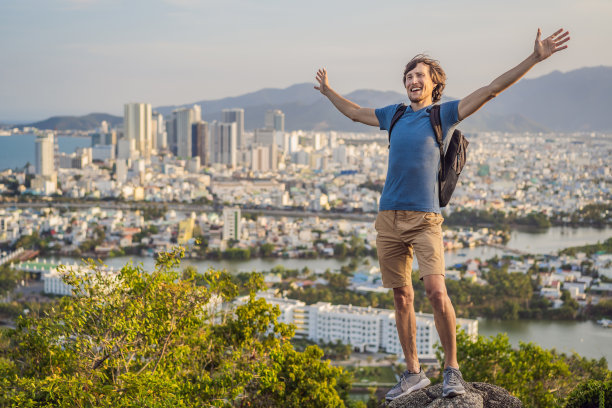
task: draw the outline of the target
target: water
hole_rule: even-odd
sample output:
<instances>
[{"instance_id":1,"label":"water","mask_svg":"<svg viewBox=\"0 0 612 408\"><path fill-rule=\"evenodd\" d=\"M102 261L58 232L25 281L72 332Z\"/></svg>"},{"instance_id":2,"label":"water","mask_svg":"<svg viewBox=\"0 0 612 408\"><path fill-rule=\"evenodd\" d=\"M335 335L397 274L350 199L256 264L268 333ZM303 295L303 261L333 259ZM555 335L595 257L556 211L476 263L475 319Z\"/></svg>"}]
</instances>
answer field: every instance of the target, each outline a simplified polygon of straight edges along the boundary
<instances>
[{"instance_id":1,"label":"water","mask_svg":"<svg viewBox=\"0 0 612 408\"><path fill-rule=\"evenodd\" d=\"M35 142L36 136L33 134L20 134L22 135L0 136L0 171L8 169L22 168L26 163L35 164ZM79 147L91 147L91 138L85 137L57 136L59 151L66 153L72 153Z\"/></svg>"},{"instance_id":2,"label":"water","mask_svg":"<svg viewBox=\"0 0 612 408\"><path fill-rule=\"evenodd\" d=\"M546 349L553 349L570 355L573 351L584 357L599 359L605 356L609 367L612 367L612 329L602 327L591 321L582 322L568 321L553 321L539 320L535 321L525 320L510 321L490 320L479 320L479 334L485 336L495 335L499 333L506 333L512 346L518 347L519 342L532 342Z\"/></svg>"},{"instance_id":3,"label":"water","mask_svg":"<svg viewBox=\"0 0 612 408\"><path fill-rule=\"evenodd\" d=\"M554 253L566 247L594 243L612 237L612 227L602 229L588 228L580 228L552 227L545 233L535 233L516 231L512 232L510 240L507 245L510 249L518 249L539 254ZM313 271L324 271L328 269L336 272L340 267L349 263L350 259L321 258L317 259L281 259L271 258L265 259L257 258L245 261L211 260L199 260L187 259L182 261L181 266L193 266L202 271L211 267L215 269L224 269L231 273L258 271L263 272L268 271L276 266L281 265L287 269L297 269L301 270L306 267ZM505 254L504 250L485 246L445 252L445 262L448 268L458 263L463 263L467 260L477 258L484 260ZM132 256L105 259L105 263L111 267L119 268L132 260L135 264L142 263L145 269L151 270L154 266L154 259L150 257ZM360 262L363 267L378 266L378 260L373 258L364 258ZM62 262L75 262L69 258L60 258ZM418 268L416 258L413 267Z\"/></svg>"},{"instance_id":4,"label":"water","mask_svg":"<svg viewBox=\"0 0 612 408\"><path fill-rule=\"evenodd\" d=\"M559 249L576 246L581 246L587 244L593 244L604 241L612 236L612 227L601 228L603 229L583 227L579 228L561 227L552 227L543 231L528 232L516 230L512 231L510 240L507 245L510 248L532 253L545 254L556 254Z\"/></svg>"},{"instance_id":5,"label":"water","mask_svg":"<svg viewBox=\"0 0 612 408\"><path fill-rule=\"evenodd\" d=\"M488 336L503 332L507 333L512 346L518 346L519 341L535 343L546 349L554 349L569 354L574 351L582 356L597 359L605 357L612 368L612 329L606 329L593 322L559 321L522 321L479 320L479 331L481 335ZM513 231L507 247L538 253L553 253L566 247L593 243L604 240L612 236L612 228L599 229L554 227L543 233L533 233L521 231ZM301 269L307 267L313 271L329 269L338 270L341 266L349 263L350 259L341 260L335 259L255 259L247 261L217 261L185 260L181 266L191 265L202 271L209 267L226 269L230 272L251 271L267 271L278 264L290 269ZM447 266L473 258L488 259L496 255L502 255L503 251L495 248L485 247L478 247L449 252L445 254ZM145 257L119 257L104 261L110 266L119 268L131 260L136 263L142 262L146 269L151 270L154 265L154 259ZM366 259L370 265L378 265L378 260L370 258L360 260L362 266ZM63 258L63 262L74 260Z\"/></svg>"}]
</instances>

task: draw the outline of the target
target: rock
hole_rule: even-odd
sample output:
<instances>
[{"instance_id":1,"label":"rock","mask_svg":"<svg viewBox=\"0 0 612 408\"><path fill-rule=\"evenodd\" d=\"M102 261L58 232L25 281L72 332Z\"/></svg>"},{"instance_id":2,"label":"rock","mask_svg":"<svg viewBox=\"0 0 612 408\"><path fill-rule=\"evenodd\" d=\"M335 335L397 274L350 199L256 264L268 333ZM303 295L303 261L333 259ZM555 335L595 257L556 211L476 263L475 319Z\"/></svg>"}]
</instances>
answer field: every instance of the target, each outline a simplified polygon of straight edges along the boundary
<instances>
[{"instance_id":1,"label":"rock","mask_svg":"<svg viewBox=\"0 0 612 408\"><path fill-rule=\"evenodd\" d=\"M437 384L423 389L397 399L386 405L390 408L488 408L522 408L523 406L519 399L509 394L509 392L502 388L491 384L478 382L464 383L466 394L451 398L442 398L442 384Z\"/></svg>"}]
</instances>

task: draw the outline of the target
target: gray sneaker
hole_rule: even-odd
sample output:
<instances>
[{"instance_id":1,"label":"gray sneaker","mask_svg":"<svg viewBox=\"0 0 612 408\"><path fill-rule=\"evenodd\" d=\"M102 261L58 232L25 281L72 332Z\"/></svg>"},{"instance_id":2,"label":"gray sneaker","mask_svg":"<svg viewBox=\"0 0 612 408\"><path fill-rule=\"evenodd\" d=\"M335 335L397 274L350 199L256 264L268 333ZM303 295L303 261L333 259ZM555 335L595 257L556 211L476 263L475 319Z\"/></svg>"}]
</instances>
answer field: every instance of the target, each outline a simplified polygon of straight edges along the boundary
<instances>
[{"instance_id":1,"label":"gray sneaker","mask_svg":"<svg viewBox=\"0 0 612 408\"><path fill-rule=\"evenodd\" d=\"M400 380L386 395L386 401L391 401L400 397L408 394L412 392L423 388L430 384L430 381L425 374L421 368L420 373L412 373L407 370L401 375Z\"/></svg>"},{"instance_id":2,"label":"gray sneaker","mask_svg":"<svg viewBox=\"0 0 612 408\"><path fill-rule=\"evenodd\" d=\"M462 383L463 381L461 372L457 369L450 367L446 367L443 372L443 388L442 397L453 397L466 393L465 389Z\"/></svg>"}]
</instances>

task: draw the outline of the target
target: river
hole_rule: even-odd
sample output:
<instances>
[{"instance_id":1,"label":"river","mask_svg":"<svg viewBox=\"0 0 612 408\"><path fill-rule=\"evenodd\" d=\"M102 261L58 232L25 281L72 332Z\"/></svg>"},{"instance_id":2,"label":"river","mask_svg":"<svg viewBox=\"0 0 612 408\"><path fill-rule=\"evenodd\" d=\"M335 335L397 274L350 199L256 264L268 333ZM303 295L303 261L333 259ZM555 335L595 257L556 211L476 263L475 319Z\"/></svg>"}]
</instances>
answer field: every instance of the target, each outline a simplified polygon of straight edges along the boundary
<instances>
[{"instance_id":1,"label":"river","mask_svg":"<svg viewBox=\"0 0 612 408\"><path fill-rule=\"evenodd\" d=\"M576 352L584 357L595 358L606 357L610 366L612 362L612 329L605 329L592 322L556 321L511 321L479 320L479 331L481 335L488 336L503 332L507 333L511 343L516 347L519 341L536 343L547 349L553 348L565 353ZM567 247L595 243L606 239L612 236L612 228L608 227L604 229L553 227L544 232L513 231L506 247L541 254L550 254ZM338 270L341 266L349 263L350 259L330 259L254 259L247 261L218 261L184 260L182 266L191 265L202 271L210 267L217 269L226 269L229 273L256 271L267 271L279 264L290 269L300 269L307 267L313 271ZM477 247L448 252L444 255L448 266L473 258L489 259L495 255L505 254L501 249L487 247ZM128 262L142 263L145 269L150 270L154 267L154 259L146 257L120 257L104 260L110 266L119 268ZM377 259L365 258L360 262L378 265ZM61 262L75 262L71 259L62 258Z\"/></svg>"}]
</instances>

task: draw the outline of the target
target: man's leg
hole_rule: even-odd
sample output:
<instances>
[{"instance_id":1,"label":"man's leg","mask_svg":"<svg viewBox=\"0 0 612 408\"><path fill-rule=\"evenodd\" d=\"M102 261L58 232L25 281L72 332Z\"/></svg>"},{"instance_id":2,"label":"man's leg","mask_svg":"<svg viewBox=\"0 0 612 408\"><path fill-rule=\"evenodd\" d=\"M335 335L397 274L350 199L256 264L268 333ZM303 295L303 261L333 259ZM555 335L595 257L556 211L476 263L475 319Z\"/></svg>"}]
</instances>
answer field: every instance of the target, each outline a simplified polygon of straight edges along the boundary
<instances>
[{"instance_id":1,"label":"man's leg","mask_svg":"<svg viewBox=\"0 0 612 408\"><path fill-rule=\"evenodd\" d=\"M456 318L454 308L447 293L445 284L444 275L426 275L423 279L427 296L433 308L435 325L445 354L445 368L448 367L458 368L456 344Z\"/></svg>"},{"instance_id":2,"label":"man's leg","mask_svg":"<svg viewBox=\"0 0 612 408\"><path fill-rule=\"evenodd\" d=\"M456 318L454 309L447 293L444 279L444 275L427 275L423 277L425 285L426 293L433 308L435 325L444 351L445 361L443 373L443 380L442 397L454 397L460 395L465 394L465 389L461 372L460 372L457 360L456 339Z\"/></svg>"},{"instance_id":3,"label":"man's leg","mask_svg":"<svg viewBox=\"0 0 612 408\"><path fill-rule=\"evenodd\" d=\"M396 325L399 338L405 358L407 369L414 374L420 371L416 347L416 319L414 309L414 294L412 284L393 289L394 295Z\"/></svg>"},{"instance_id":4,"label":"man's leg","mask_svg":"<svg viewBox=\"0 0 612 408\"><path fill-rule=\"evenodd\" d=\"M407 369L401 376L398 383L388 391L385 398L388 402L425 387L431 382L420 368L416 351L416 323L413 302L414 298L412 284L412 275L413 247L402 241L396 229L397 211L384 211L379 213L375 225L378 234L376 240L383 285L388 288L393 288L394 294L396 325L401 346L405 356Z\"/></svg>"}]
</instances>

